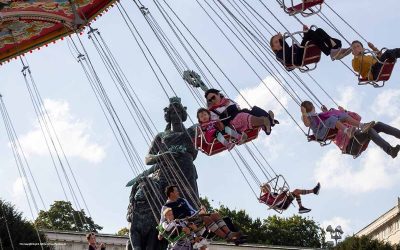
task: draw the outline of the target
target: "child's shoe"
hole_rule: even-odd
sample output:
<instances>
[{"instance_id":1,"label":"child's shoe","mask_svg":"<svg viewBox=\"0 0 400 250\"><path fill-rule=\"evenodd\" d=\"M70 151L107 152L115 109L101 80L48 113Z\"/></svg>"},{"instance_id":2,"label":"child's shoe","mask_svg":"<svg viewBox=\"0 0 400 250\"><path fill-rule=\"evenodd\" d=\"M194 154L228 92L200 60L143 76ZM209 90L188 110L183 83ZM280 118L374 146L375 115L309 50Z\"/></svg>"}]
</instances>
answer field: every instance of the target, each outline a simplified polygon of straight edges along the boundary
<instances>
[{"instance_id":1,"label":"child's shoe","mask_svg":"<svg viewBox=\"0 0 400 250\"><path fill-rule=\"evenodd\" d=\"M301 214L310 212L312 210L304 207L300 207L299 209L299 213Z\"/></svg>"},{"instance_id":2,"label":"child's shoe","mask_svg":"<svg viewBox=\"0 0 400 250\"><path fill-rule=\"evenodd\" d=\"M320 183L318 183L313 189L313 193L316 195L318 195L321 187Z\"/></svg>"}]
</instances>

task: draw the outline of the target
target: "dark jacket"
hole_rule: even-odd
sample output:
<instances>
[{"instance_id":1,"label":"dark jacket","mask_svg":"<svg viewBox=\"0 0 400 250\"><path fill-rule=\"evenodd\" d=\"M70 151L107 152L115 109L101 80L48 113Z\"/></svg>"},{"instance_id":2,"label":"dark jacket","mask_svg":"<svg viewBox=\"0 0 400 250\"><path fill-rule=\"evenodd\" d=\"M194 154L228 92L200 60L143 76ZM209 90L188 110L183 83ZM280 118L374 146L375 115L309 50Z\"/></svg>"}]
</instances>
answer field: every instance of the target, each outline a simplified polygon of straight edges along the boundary
<instances>
[{"instance_id":1,"label":"dark jacket","mask_svg":"<svg viewBox=\"0 0 400 250\"><path fill-rule=\"evenodd\" d=\"M300 65L301 65L303 53L304 53L304 49L299 47L295 43L293 46L289 46L287 42L285 40L284 45L282 40L280 40L281 46L285 48L279 51L276 52L276 56L285 66ZM284 52L285 50L285 55L284 57ZM293 52L293 56L292 58L292 54ZM294 61L293 63L293 59L294 57Z\"/></svg>"}]
</instances>

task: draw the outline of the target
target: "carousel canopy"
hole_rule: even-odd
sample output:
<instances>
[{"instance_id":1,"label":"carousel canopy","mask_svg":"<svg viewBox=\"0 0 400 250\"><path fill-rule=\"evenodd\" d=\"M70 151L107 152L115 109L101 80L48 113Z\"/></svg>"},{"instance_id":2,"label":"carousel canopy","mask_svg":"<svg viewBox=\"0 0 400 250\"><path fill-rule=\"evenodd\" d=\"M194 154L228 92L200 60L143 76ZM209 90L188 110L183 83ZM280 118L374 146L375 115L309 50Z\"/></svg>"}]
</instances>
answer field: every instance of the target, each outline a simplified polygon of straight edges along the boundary
<instances>
[{"instance_id":1,"label":"carousel canopy","mask_svg":"<svg viewBox=\"0 0 400 250\"><path fill-rule=\"evenodd\" d=\"M40 1L32 0L20 0L14 1L4 0L0 0L0 63L44 45L75 32L81 29L103 11L116 1L92 0L78 0L74 1L64 0L53 0L55 1L45 0Z\"/></svg>"}]
</instances>

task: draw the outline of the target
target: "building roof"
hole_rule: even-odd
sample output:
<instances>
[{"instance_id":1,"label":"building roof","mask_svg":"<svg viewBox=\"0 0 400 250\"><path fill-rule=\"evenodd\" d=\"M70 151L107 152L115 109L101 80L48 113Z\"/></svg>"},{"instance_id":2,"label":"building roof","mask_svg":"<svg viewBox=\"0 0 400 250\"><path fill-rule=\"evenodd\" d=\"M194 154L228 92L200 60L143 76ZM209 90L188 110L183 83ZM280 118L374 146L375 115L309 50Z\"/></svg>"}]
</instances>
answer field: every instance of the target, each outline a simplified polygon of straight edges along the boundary
<instances>
[{"instance_id":1,"label":"building roof","mask_svg":"<svg viewBox=\"0 0 400 250\"><path fill-rule=\"evenodd\" d=\"M400 197L398 197L396 206L395 206L380 216L372 222L355 234L358 236L367 235L368 235L377 230L395 217L400 214Z\"/></svg>"},{"instance_id":2,"label":"building roof","mask_svg":"<svg viewBox=\"0 0 400 250\"><path fill-rule=\"evenodd\" d=\"M67 235L71 235L82 236L82 235L86 236L87 232L79 232L67 231L49 230L39 230L42 232L46 234L54 234ZM114 234L110 234L94 233L99 237L103 237L107 238L108 237L125 239L129 239L129 237L127 236L119 236Z\"/></svg>"}]
</instances>

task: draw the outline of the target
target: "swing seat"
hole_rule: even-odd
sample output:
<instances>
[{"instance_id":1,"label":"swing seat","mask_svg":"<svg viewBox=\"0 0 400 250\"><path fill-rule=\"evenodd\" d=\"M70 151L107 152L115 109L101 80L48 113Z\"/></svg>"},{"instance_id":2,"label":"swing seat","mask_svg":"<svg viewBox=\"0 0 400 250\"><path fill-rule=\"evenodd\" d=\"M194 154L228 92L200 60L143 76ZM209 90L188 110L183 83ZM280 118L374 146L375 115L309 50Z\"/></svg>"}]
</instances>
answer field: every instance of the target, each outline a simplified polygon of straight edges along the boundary
<instances>
[{"instance_id":1,"label":"swing seat","mask_svg":"<svg viewBox=\"0 0 400 250\"><path fill-rule=\"evenodd\" d=\"M209 156L211 156L219 153L226 150L227 148L220 142L219 142L215 137L211 143L207 141L203 132L200 128L196 130L196 135L194 141L194 143L197 149ZM257 138L259 133L260 128L253 128L255 129L248 130L244 132L247 136L247 140L243 143L246 143L253 140ZM225 139L228 141L232 141L232 138L228 135L224 135Z\"/></svg>"},{"instance_id":2,"label":"swing seat","mask_svg":"<svg viewBox=\"0 0 400 250\"><path fill-rule=\"evenodd\" d=\"M302 62L303 63L299 66L297 66L302 73L313 70L317 67L317 63L320 61L321 57L321 51L315 44L308 42L307 43L304 48L304 52ZM311 68L307 65L311 65L314 64Z\"/></svg>"},{"instance_id":3,"label":"swing seat","mask_svg":"<svg viewBox=\"0 0 400 250\"><path fill-rule=\"evenodd\" d=\"M177 234L176 235L177 228L173 229L172 232L168 232L161 226L163 225L157 225L157 227L156 227L159 232L160 235L169 242L170 245L174 245L179 241L187 237L187 236L183 231Z\"/></svg>"},{"instance_id":4,"label":"swing seat","mask_svg":"<svg viewBox=\"0 0 400 250\"><path fill-rule=\"evenodd\" d=\"M324 0L317 0L311 1L303 0L300 4L287 8L287 11L289 15L294 15L298 13L302 13L303 16L309 16L315 14L320 11L321 6L324 2ZM319 10L315 11L311 10L312 7L316 6L319 5ZM303 12L307 10L308 10L312 11L309 13L305 13Z\"/></svg>"},{"instance_id":5,"label":"swing seat","mask_svg":"<svg viewBox=\"0 0 400 250\"><path fill-rule=\"evenodd\" d=\"M355 134L353 138L348 138L346 134L345 134L343 130L338 130L336 136L333 141L338 147L342 152L344 154L352 155L354 159L355 159L363 153L368 147L370 139L369 139L367 135L362 133L358 130ZM362 117L358 114L354 112L348 111L346 112L354 119L358 121L361 121ZM352 126L344 122L345 126L349 128Z\"/></svg>"},{"instance_id":6,"label":"swing seat","mask_svg":"<svg viewBox=\"0 0 400 250\"><path fill-rule=\"evenodd\" d=\"M376 88L384 86L385 82L389 80L391 76L393 69L395 65L396 61L394 61L386 60L386 61L381 64L383 64L377 78L374 80L369 80L368 77L362 78L364 77L359 77L359 85L363 85L370 84ZM379 82L383 82L381 84L377 83Z\"/></svg>"},{"instance_id":7,"label":"swing seat","mask_svg":"<svg viewBox=\"0 0 400 250\"><path fill-rule=\"evenodd\" d=\"M308 42L305 47L304 50L303 60L302 65L303 66L314 63L318 63L320 61L321 55L321 51L315 44L311 43Z\"/></svg>"},{"instance_id":8,"label":"swing seat","mask_svg":"<svg viewBox=\"0 0 400 250\"><path fill-rule=\"evenodd\" d=\"M309 43L308 41L304 47L303 46L304 51L301 63L300 65L290 64L286 64L285 66L286 70L290 71L296 68L298 68L302 73L310 71L316 69L317 65L319 62L321 58L321 53L322 53L318 46L309 41ZM293 53L291 57L294 57Z\"/></svg>"},{"instance_id":9,"label":"swing seat","mask_svg":"<svg viewBox=\"0 0 400 250\"><path fill-rule=\"evenodd\" d=\"M294 199L290 192L290 189L285 179L282 175L278 175L272 179L264 185L268 185L270 188L270 192L266 196L261 191L260 195L258 199L260 203L267 205L271 209L272 209L281 214L284 211L288 209Z\"/></svg>"},{"instance_id":10,"label":"swing seat","mask_svg":"<svg viewBox=\"0 0 400 250\"><path fill-rule=\"evenodd\" d=\"M321 146L325 146L328 145L336 138L338 131L337 129L329 129L325 136L321 139L317 139L315 135L311 134L310 133L311 130L309 128L309 132L307 136L308 140L308 142L314 141L318 142Z\"/></svg>"},{"instance_id":11,"label":"swing seat","mask_svg":"<svg viewBox=\"0 0 400 250\"><path fill-rule=\"evenodd\" d=\"M278 194L274 194L270 193L268 196L266 201L263 201L261 195L259 199L261 203L263 203L269 207L269 209L272 209L278 212L278 213L282 213L283 211L287 210L290 205L292 204L292 200L293 200L290 193L287 191L285 191Z\"/></svg>"}]
</instances>

